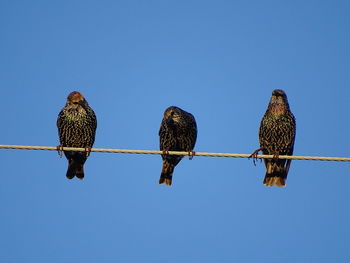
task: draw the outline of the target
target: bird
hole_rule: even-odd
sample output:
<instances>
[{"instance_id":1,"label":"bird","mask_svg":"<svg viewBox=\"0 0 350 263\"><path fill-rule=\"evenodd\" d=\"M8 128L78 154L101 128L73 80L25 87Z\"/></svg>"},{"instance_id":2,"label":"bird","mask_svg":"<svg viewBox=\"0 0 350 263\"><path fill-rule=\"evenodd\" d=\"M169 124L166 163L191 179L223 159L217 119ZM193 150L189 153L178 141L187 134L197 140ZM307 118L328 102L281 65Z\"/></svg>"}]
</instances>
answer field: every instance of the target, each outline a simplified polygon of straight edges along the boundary
<instances>
[{"instance_id":1,"label":"bird","mask_svg":"<svg viewBox=\"0 0 350 263\"><path fill-rule=\"evenodd\" d=\"M58 115L57 124L60 145L56 147L59 152L60 156L62 156L62 147L70 147L85 148L85 152L73 151L63 151L68 161L68 168L66 174L67 179L71 179L75 176L80 179L84 179L84 165L90 153L92 147L94 143L97 125L96 115L82 94L77 91L73 91L68 95L66 103Z\"/></svg>"},{"instance_id":2,"label":"bird","mask_svg":"<svg viewBox=\"0 0 350 263\"><path fill-rule=\"evenodd\" d=\"M159 184L164 184L171 187L174 169L176 165L180 162L183 156L177 155L170 155L166 153L169 151L185 151L189 153L190 159L192 159L195 154L193 150L196 142L197 136L197 125L195 119L193 115L175 106L170 106L165 110L163 119L162 120L159 132L160 142L160 150L163 151L162 158L163 162L161 174L159 181Z\"/></svg>"},{"instance_id":3,"label":"bird","mask_svg":"<svg viewBox=\"0 0 350 263\"><path fill-rule=\"evenodd\" d=\"M280 89L272 90L272 95L266 111L261 121L259 131L259 139L260 147L250 156L256 159L258 153L261 149L264 155L273 155L273 159L264 159L266 170L266 172L263 184L267 186L271 186L275 185L279 187L285 187L288 172L291 164L291 160L281 159L278 158L279 155L293 155L294 145L296 133L296 121L294 116L290 109L286 93Z\"/></svg>"}]
</instances>

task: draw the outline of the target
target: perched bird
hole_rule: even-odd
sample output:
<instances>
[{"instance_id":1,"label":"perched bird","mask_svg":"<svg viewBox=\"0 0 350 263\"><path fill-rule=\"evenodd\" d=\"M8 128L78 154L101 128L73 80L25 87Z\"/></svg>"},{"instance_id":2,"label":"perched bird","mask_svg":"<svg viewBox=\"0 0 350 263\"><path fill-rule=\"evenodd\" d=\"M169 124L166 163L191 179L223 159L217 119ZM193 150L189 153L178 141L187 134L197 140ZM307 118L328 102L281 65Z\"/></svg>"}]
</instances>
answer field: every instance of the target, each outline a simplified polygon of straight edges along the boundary
<instances>
[{"instance_id":1,"label":"perched bird","mask_svg":"<svg viewBox=\"0 0 350 263\"><path fill-rule=\"evenodd\" d=\"M68 161L68 167L66 175L67 179L71 179L75 176L80 179L84 179L84 170L83 166L89 154L94 142L97 125L97 120L94 112L90 107L83 95L80 92L74 91L68 95L66 105L60 112L57 119L58 135L59 133L60 144L58 148L60 155L62 154L62 147L70 147L85 148L85 152L71 151L63 151Z\"/></svg>"},{"instance_id":2,"label":"perched bird","mask_svg":"<svg viewBox=\"0 0 350 263\"><path fill-rule=\"evenodd\" d=\"M189 152L190 158L193 157L194 153L193 151L195 144L197 136L197 127L195 119L193 115L175 106L171 106L165 110L163 120L162 120L159 132L160 140L160 150L163 151L162 157L163 161L163 165L159 181L159 185L164 183L169 186L172 184L172 180L173 172L175 167L181 160L184 156L165 154L169 151L184 151Z\"/></svg>"},{"instance_id":3,"label":"perched bird","mask_svg":"<svg viewBox=\"0 0 350 263\"><path fill-rule=\"evenodd\" d=\"M252 157L256 159L257 154L261 149L264 155L273 155L274 159L263 159L266 167L266 173L263 184L267 186L271 186L275 185L279 187L284 187L286 184L286 180L289 169L292 160L278 159L278 155L293 155L294 144L296 132L296 123L295 118L290 109L286 94L283 90L277 89L272 92L272 96L269 103L267 110L261 121L259 132L259 136L260 148L253 153Z\"/></svg>"}]
</instances>

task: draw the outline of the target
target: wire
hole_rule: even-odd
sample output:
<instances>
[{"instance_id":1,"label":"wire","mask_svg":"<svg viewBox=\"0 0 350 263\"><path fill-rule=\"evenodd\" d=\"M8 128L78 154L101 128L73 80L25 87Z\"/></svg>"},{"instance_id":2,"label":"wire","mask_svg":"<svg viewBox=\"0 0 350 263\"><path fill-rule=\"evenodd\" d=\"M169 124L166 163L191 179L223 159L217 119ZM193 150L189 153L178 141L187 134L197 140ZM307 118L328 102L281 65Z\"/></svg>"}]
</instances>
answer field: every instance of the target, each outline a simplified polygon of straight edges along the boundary
<instances>
[{"instance_id":1,"label":"wire","mask_svg":"<svg viewBox=\"0 0 350 263\"><path fill-rule=\"evenodd\" d=\"M277 157L280 159L305 160L330 161L335 161L350 162L350 158L344 157L330 157L308 156L289 156L281 155ZM143 150L114 149L91 148L91 152L119 153L136 154L163 154L163 151ZM196 152L195 151L195 156L220 157L243 158L251 158L251 154L245 154L223 153ZM32 150L46 150L57 151L57 147L41 146L33 146L11 145L0 145L0 149L9 149ZM62 150L67 151L84 151L87 149L83 148L63 147ZM170 151L166 154L173 155L190 155L186 152ZM273 155L257 155L257 158L262 159L269 159L273 158Z\"/></svg>"}]
</instances>

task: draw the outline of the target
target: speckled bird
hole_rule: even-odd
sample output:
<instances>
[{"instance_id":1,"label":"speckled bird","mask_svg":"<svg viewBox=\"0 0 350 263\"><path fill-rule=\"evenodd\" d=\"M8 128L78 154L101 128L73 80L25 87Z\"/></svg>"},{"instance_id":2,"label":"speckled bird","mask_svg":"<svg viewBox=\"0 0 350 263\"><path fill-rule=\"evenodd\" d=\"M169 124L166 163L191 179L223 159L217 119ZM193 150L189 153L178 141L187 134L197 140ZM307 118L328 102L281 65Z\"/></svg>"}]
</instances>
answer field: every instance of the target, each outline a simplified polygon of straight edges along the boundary
<instances>
[{"instance_id":1,"label":"speckled bird","mask_svg":"<svg viewBox=\"0 0 350 263\"><path fill-rule=\"evenodd\" d=\"M273 91L267 110L261 121L259 132L259 136L260 148L252 154L256 157L257 153L261 150L264 155L273 155L274 159L263 159L266 167L266 173L263 184L267 186L271 186L275 185L279 187L284 187L286 184L286 180L289 169L292 160L278 159L278 155L293 155L294 144L296 132L296 123L295 118L290 109L286 94L283 90L278 89Z\"/></svg>"},{"instance_id":2,"label":"speckled bird","mask_svg":"<svg viewBox=\"0 0 350 263\"><path fill-rule=\"evenodd\" d=\"M160 140L160 150L163 151L162 157L163 163L159 184L165 184L169 186L172 184L172 180L174 168L181 160L184 156L166 154L167 151L185 151L189 153L190 159L193 157L194 153L193 151L195 144L197 136L197 127L195 119L193 115L175 106L171 106L165 110L163 120L162 120L159 132Z\"/></svg>"},{"instance_id":3,"label":"speckled bird","mask_svg":"<svg viewBox=\"0 0 350 263\"><path fill-rule=\"evenodd\" d=\"M67 179L71 179L75 176L80 179L84 179L84 168L83 166L89 154L94 142L97 125L97 120L94 112L90 107L88 103L80 92L74 91L68 95L66 105L60 112L57 119L57 124L60 143L58 147L60 154L62 153L61 147L70 147L85 148L86 152L70 151L63 151L68 161L68 167L66 175Z\"/></svg>"}]
</instances>

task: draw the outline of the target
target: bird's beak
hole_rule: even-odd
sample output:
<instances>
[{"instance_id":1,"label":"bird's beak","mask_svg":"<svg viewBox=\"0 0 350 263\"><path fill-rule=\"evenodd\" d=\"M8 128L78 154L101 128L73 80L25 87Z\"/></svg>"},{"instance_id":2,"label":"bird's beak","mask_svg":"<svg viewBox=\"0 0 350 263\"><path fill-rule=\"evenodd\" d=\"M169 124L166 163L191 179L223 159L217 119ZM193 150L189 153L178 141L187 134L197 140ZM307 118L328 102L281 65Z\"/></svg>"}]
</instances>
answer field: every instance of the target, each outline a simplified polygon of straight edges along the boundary
<instances>
[{"instance_id":1,"label":"bird's beak","mask_svg":"<svg viewBox=\"0 0 350 263\"><path fill-rule=\"evenodd\" d=\"M84 107L85 103L85 100L79 100L81 101L77 102L77 104L83 107Z\"/></svg>"},{"instance_id":2,"label":"bird's beak","mask_svg":"<svg viewBox=\"0 0 350 263\"><path fill-rule=\"evenodd\" d=\"M173 125L174 124L174 120L170 117L172 116L168 116L166 119L167 124L169 125Z\"/></svg>"}]
</instances>

